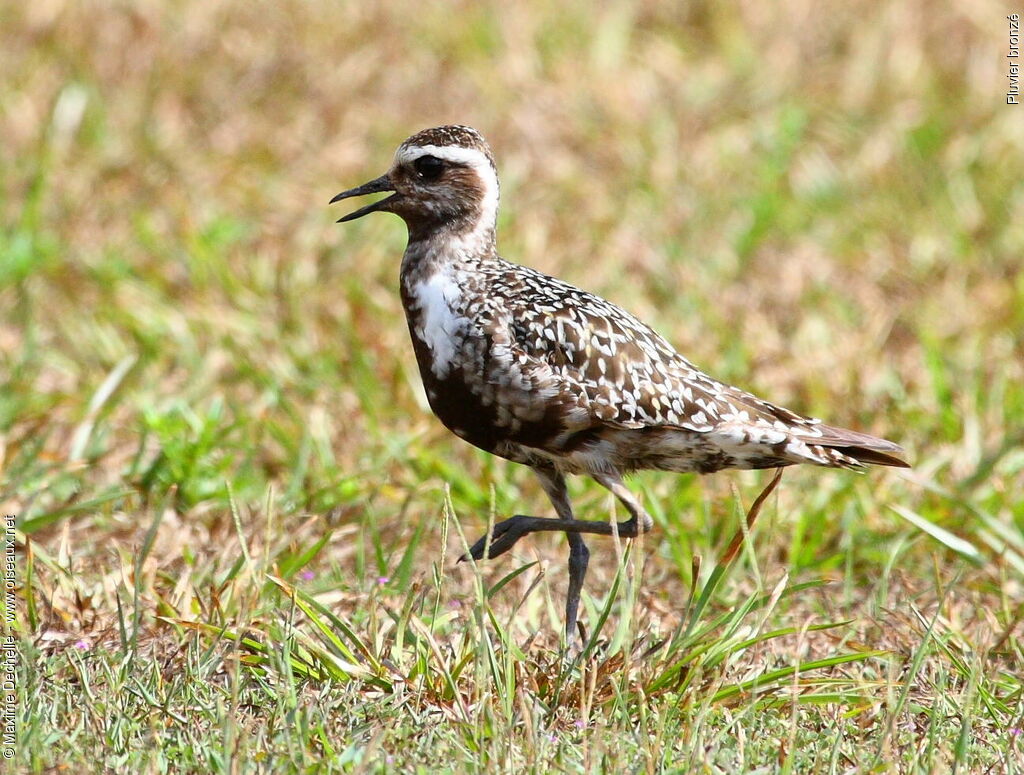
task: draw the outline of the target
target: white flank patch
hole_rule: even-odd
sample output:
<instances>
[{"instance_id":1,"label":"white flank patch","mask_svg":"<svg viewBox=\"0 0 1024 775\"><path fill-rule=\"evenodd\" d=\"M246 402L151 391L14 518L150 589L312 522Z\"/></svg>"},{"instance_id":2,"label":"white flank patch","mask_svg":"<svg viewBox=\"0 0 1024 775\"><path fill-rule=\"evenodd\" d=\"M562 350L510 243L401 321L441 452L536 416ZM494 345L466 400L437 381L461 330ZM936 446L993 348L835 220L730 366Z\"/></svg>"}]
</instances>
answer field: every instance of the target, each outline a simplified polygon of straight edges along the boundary
<instances>
[{"instance_id":1,"label":"white flank patch","mask_svg":"<svg viewBox=\"0 0 1024 775\"><path fill-rule=\"evenodd\" d=\"M465 335L467 318L454 314L452 307L462 293L459 287L447 273L439 272L413 286L412 293L422 314L422 326L419 336L432 352L432 371L437 378L443 379L448 376L457 349Z\"/></svg>"},{"instance_id":2,"label":"white flank patch","mask_svg":"<svg viewBox=\"0 0 1024 775\"><path fill-rule=\"evenodd\" d=\"M491 228L495 225L499 198L499 184L495 170L485 154L477 149L458 146L446 146L425 145L417 146L399 147L394 160L397 165L409 164L422 156L429 155L455 163L467 165L476 172L481 182L484 192L481 204L481 215L475 231Z\"/></svg>"},{"instance_id":3,"label":"white flank patch","mask_svg":"<svg viewBox=\"0 0 1024 775\"><path fill-rule=\"evenodd\" d=\"M615 473L614 455L615 449L614 444L606 440L592 441L569 454L568 458L574 466L589 473ZM556 460L556 465L561 461Z\"/></svg>"}]
</instances>

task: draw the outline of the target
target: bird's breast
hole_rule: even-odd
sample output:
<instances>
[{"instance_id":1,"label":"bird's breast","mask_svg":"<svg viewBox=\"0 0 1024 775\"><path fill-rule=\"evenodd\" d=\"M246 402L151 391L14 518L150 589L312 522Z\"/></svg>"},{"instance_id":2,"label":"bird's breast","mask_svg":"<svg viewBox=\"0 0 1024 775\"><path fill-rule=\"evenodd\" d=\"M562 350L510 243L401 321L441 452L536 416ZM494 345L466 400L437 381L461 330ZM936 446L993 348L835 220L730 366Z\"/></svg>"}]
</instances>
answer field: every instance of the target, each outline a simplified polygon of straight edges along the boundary
<instances>
[{"instance_id":1,"label":"bird's breast","mask_svg":"<svg viewBox=\"0 0 1024 775\"><path fill-rule=\"evenodd\" d=\"M511 332L494 322L494 315L488 312L488 294L477 287L473 279L442 271L420 278L403 278L402 294L412 341L425 391L432 410L450 431L476 446L514 460L522 458L515 451L518 445L540 446L563 432L565 408L546 385L539 384L534 376L526 372L511 350Z\"/></svg>"},{"instance_id":2,"label":"bird's breast","mask_svg":"<svg viewBox=\"0 0 1024 775\"><path fill-rule=\"evenodd\" d=\"M471 322L465 296L455 277L445 272L437 272L428 276L403 283L403 300L421 371L426 378L428 371L435 379L444 380L459 366Z\"/></svg>"}]
</instances>

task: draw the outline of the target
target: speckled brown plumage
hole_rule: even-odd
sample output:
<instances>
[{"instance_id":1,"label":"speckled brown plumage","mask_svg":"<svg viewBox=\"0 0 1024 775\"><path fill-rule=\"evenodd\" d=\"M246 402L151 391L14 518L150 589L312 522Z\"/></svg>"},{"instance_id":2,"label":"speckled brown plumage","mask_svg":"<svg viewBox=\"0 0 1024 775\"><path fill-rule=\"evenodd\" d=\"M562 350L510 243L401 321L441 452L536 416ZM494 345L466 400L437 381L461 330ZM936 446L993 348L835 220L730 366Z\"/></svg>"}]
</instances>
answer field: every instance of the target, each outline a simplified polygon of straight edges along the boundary
<instances>
[{"instance_id":1,"label":"speckled brown plumage","mask_svg":"<svg viewBox=\"0 0 1024 775\"><path fill-rule=\"evenodd\" d=\"M571 639L588 554L580 533L636 535L652 527L648 514L622 483L622 474L639 469L708 473L727 468L770 468L802 463L851 469L870 464L906 466L893 442L825 424L770 403L704 374L643 322L604 299L532 269L503 260L495 250L495 223L499 191L494 159L484 139L470 127L452 126L424 130L401 143L388 174L333 199L391 190L393 195L341 219L349 220L377 210L397 213L408 225L409 241L400 270L401 294L416 355L431 408L452 432L478 447L535 469L558 514L558 519L516 516L496 525L493 535L477 542L469 552L477 559L506 552L522 535L540 530L564 530L570 538L570 586L566 625ZM588 474L617 494L632 517L621 525L575 520L565 492L564 474Z\"/></svg>"}]
</instances>

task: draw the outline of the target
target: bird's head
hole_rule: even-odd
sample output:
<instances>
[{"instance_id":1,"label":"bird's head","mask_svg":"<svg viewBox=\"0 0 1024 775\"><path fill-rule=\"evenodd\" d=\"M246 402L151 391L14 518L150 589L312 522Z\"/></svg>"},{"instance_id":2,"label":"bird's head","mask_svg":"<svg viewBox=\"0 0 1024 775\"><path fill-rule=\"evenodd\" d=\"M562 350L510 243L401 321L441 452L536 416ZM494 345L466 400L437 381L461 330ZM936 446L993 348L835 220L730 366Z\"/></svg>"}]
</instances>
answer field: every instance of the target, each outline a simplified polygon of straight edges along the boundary
<instances>
[{"instance_id":1,"label":"bird's head","mask_svg":"<svg viewBox=\"0 0 1024 775\"><path fill-rule=\"evenodd\" d=\"M448 232L454 235L478 234L493 237L499 194L499 188L495 164L487 143L477 131L467 126L452 125L423 130L404 141L396 151L392 166L383 176L339 194L332 199L331 203L352 197L382 192L393 192L391 195L342 217L339 222L354 220L372 212L393 212L407 223L412 240L440 232Z\"/></svg>"}]
</instances>

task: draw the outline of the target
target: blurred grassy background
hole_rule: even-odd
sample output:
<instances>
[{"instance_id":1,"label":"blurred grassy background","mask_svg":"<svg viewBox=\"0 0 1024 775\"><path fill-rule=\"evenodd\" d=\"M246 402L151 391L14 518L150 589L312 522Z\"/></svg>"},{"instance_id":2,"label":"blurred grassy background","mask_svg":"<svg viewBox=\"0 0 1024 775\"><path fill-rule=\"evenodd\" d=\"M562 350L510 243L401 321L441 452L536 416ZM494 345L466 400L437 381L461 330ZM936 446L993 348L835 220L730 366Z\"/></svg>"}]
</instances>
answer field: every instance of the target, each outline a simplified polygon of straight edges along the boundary
<instances>
[{"instance_id":1,"label":"blurred grassy background","mask_svg":"<svg viewBox=\"0 0 1024 775\"><path fill-rule=\"evenodd\" d=\"M947 678L938 653L930 698L1019 674L1024 562L1024 111L1006 104L1007 7L993 2L598 3L117 2L38 0L0 7L2 142L0 146L0 505L16 515L38 558L24 600L25 663L59 677L69 648L117 652L118 603L134 596L139 626L157 655L176 652L185 637L154 614L238 624L281 602L268 592L244 606L219 600L244 548L283 575L305 573L387 651L391 624L376 622L375 606L402 608L408 585L430 577L453 609L452 632L473 618L456 607L472 597L472 577L433 564L461 546L454 528L444 544L440 524L446 485L464 532L476 536L489 514L546 513L548 505L526 471L485 456L447 434L425 407L396 288L405 230L388 216L335 227L331 195L384 172L396 144L418 128L445 123L471 123L491 141L503 180L499 246L503 255L599 292L647 320L709 372L802 411L905 443L915 471L858 476L814 470L789 472L755 546L769 590L781 574L839 580L842 590L790 600L779 615L790 624L822 615L857 618L853 636L903 655L922 642L909 602L943 620L974 656L998 645L999 657ZM749 502L762 478L755 474L697 478L644 474L636 479L660 521L647 545L641 606L654 632L670 631L690 583L691 556L712 557L736 527L732 482ZM538 630L538 645L553 647L564 584L563 539L543 536L518 551L551 569L510 625L517 641ZM25 729L69 752L89 711L62 722L47 717L82 700L72 690L61 699L42 693ZM879 732L896 723L878 698L858 740L880 741L893 762L913 760L916 737L897 745ZM941 750L937 762L1005 761L1004 742L980 738L975 749ZM595 541L592 618L614 575L615 552ZM573 486L580 513L607 513L607 495L583 482ZM525 572L492 602L505 618L531 587ZM1020 725L1020 688L1005 703L986 723ZM505 560L480 567L492 582L517 565ZM801 716L781 737L817 728ZM766 659L781 659L797 647L784 643Z\"/></svg>"}]
</instances>

